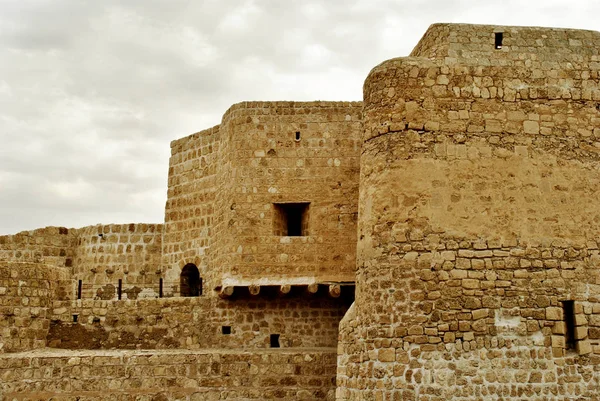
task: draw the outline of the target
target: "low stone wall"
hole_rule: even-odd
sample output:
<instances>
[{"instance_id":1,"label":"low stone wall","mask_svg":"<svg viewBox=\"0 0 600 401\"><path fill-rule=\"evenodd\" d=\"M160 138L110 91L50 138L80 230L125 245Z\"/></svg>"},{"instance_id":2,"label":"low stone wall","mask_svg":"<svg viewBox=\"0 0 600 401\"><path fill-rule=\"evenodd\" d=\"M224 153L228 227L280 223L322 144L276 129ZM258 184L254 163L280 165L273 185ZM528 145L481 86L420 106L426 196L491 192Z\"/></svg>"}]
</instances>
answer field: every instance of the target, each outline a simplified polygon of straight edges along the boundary
<instances>
[{"instance_id":1,"label":"low stone wall","mask_svg":"<svg viewBox=\"0 0 600 401\"><path fill-rule=\"evenodd\" d=\"M111 224L84 227L77 230L77 245L73 267L74 280L73 294L76 299L77 291L77 279L82 281L81 298L111 300L119 299L119 281L121 285L121 299L153 298L159 296L159 284L162 274L160 267L162 233L163 229L162 224ZM169 286L165 282L165 289Z\"/></svg>"},{"instance_id":2,"label":"low stone wall","mask_svg":"<svg viewBox=\"0 0 600 401\"><path fill-rule=\"evenodd\" d=\"M153 349L176 348L194 349L207 348L266 348L270 346L270 334L279 334L279 347L335 347L337 343L338 325L348 306L342 299L329 299L326 295L301 298L265 298L230 300L221 300L215 297L165 298L115 301L90 300L56 301L52 310L52 321L47 343L51 347L70 349ZM224 325L230 332L223 331ZM78 319L75 323L73 315Z\"/></svg>"},{"instance_id":3,"label":"low stone wall","mask_svg":"<svg viewBox=\"0 0 600 401\"><path fill-rule=\"evenodd\" d=\"M73 265L74 253L74 246L76 242L76 230L59 227L47 227L29 231L25 231L12 235L0 235L0 262L42 263L40 264L62 267L70 267Z\"/></svg>"},{"instance_id":4,"label":"low stone wall","mask_svg":"<svg viewBox=\"0 0 600 401\"><path fill-rule=\"evenodd\" d=\"M49 266L41 264L0 262L0 353L7 352L16 352L45 347L49 326L48 309L51 305L54 297L64 294L65 290L61 285L65 283L68 276L68 269Z\"/></svg>"},{"instance_id":5,"label":"low stone wall","mask_svg":"<svg viewBox=\"0 0 600 401\"><path fill-rule=\"evenodd\" d=\"M334 400L336 359L335 350L330 348L321 349L283 350L244 352L239 350L193 351L81 351L48 350L0 356L0 400L108 400L201 400L205 401L224 400Z\"/></svg>"}]
</instances>

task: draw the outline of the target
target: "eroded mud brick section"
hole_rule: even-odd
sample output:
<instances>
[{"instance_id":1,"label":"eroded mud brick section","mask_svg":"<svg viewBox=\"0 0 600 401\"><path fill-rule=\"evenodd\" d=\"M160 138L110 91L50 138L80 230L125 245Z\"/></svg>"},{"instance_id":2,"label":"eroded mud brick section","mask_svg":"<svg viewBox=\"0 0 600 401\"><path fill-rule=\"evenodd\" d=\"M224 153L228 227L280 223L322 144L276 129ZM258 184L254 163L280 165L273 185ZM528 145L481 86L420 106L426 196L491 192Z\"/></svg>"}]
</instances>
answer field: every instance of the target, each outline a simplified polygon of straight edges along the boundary
<instances>
[{"instance_id":1,"label":"eroded mud brick section","mask_svg":"<svg viewBox=\"0 0 600 401\"><path fill-rule=\"evenodd\" d=\"M439 24L432 26L410 56L387 61L372 69L364 85L364 128L360 183L357 294L355 306L342 322L338 375L338 400L473 400L477 399L532 400L599 399L600 330L599 241L600 227L600 175L598 151L600 147L599 33L573 30Z\"/></svg>"}]
</instances>

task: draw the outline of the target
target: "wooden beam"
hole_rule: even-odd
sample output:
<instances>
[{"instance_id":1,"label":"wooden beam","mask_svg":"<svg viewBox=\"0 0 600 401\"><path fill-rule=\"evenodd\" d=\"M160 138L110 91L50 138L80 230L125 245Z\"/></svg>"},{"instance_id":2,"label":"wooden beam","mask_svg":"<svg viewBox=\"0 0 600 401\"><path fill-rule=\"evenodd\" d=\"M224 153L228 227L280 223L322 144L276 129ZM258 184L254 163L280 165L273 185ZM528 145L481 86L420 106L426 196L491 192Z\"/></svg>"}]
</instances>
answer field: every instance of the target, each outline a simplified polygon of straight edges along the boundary
<instances>
[{"instance_id":1,"label":"wooden beam","mask_svg":"<svg viewBox=\"0 0 600 401\"><path fill-rule=\"evenodd\" d=\"M341 293L341 288L339 284L332 284L330 285L329 286L329 295L334 298L336 298L340 297Z\"/></svg>"},{"instance_id":2,"label":"wooden beam","mask_svg":"<svg viewBox=\"0 0 600 401\"><path fill-rule=\"evenodd\" d=\"M248 287L249 293L253 296L255 296L259 294L261 289L260 285L251 285Z\"/></svg>"},{"instance_id":3,"label":"wooden beam","mask_svg":"<svg viewBox=\"0 0 600 401\"><path fill-rule=\"evenodd\" d=\"M219 297L222 298L227 298L233 295L234 289L234 287L232 286L224 286L226 287L222 287L219 293Z\"/></svg>"},{"instance_id":4,"label":"wooden beam","mask_svg":"<svg viewBox=\"0 0 600 401\"><path fill-rule=\"evenodd\" d=\"M316 283L312 283L314 284L309 284L307 287L307 291L311 294L315 294L318 290L318 284Z\"/></svg>"},{"instance_id":5,"label":"wooden beam","mask_svg":"<svg viewBox=\"0 0 600 401\"><path fill-rule=\"evenodd\" d=\"M288 284L284 284L280 286L279 290L279 294L282 295L286 295L290 293L292 286Z\"/></svg>"}]
</instances>

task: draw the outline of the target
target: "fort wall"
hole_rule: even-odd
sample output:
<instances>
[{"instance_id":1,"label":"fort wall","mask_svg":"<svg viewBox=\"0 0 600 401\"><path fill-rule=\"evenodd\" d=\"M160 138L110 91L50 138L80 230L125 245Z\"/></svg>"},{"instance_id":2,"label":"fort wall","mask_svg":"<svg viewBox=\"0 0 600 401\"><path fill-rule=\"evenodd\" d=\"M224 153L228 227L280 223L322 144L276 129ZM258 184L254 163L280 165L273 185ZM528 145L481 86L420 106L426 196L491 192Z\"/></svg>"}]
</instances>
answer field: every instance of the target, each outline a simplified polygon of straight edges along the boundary
<instances>
[{"instance_id":1,"label":"fort wall","mask_svg":"<svg viewBox=\"0 0 600 401\"><path fill-rule=\"evenodd\" d=\"M171 286L166 290L165 296L179 295L179 276L184 266L189 263L195 264L207 288L214 287L212 276L211 252L215 242L214 228L215 220L215 206L218 187L217 172L223 162L220 151L222 152L219 126L171 142L171 157L169 162L168 189L165 218L162 265L165 270L165 279Z\"/></svg>"},{"instance_id":2,"label":"fort wall","mask_svg":"<svg viewBox=\"0 0 600 401\"><path fill-rule=\"evenodd\" d=\"M230 165L227 169L231 175L229 186L222 194L227 199L223 208L223 230L219 238L223 243L219 257L223 260L221 276L226 280L228 276L235 280L272 280L280 282L296 278L312 281L349 281L353 280L358 190L358 160L360 148L361 116L361 103L325 102L255 102L235 106L225 114L222 127L229 142ZM290 204L305 204L303 231L299 236L283 234L274 227L278 207L285 213Z\"/></svg>"},{"instance_id":3,"label":"fort wall","mask_svg":"<svg viewBox=\"0 0 600 401\"><path fill-rule=\"evenodd\" d=\"M338 344L336 399L350 401L437 400L600 400L600 209L596 205L600 195L600 32L558 29L433 24L409 57L389 60L372 69L364 84L364 102L244 102L231 106L218 126L172 142L165 223L94 226L76 230L53 227L0 237L0 350L0 359L0 391L14 399L78 396L87 399L334 399L334 345ZM63 349L26 352L43 346Z\"/></svg>"},{"instance_id":4,"label":"fort wall","mask_svg":"<svg viewBox=\"0 0 600 401\"><path fill-rule=\"evenodd\" d=\"M69 351L10 354L0 357L0 395L4 398L14 400L43 399L78 399L84 401L113 399L126 400L159 400L214 401L226 399L231 400L286 400L290 401L333 400L335 390L335 350L326 348L306 350L282 350L253 353L234 351Z\"/></svg>"},{"instance_id":5,"label":"fort wall","mask_svg":"<svg viewBox=\"0 0 600 401\"><path fill-rule=\"evenodd\" d=\"M448 399L469 401L472 397L541 400L561 400L567 398L596 399L599 390L596 365L600 362L599 320L599 258L600 210L595 206L599 184L598 92L597 85L600 66L595 48L578 51L582 43L599 43L600 33L505 28L511 39L500 49L494 49L495 26L434 26L431 44L427 35L413 54L425 54L434 60L414 57L391 60L376 67L365 81L364 141L361 162L357 288L355 319L343 319L338 374L338 400ZM433 46L440 36L450 37L447 48ZM566 49L536 51L547 42ZM452 54L456 42L464 51Z\"/></svg>"},{"instance_id":6,"label":"fort wall","mask_svg":"<svg viewBox=\"0 0 600 401\"><path fill-rule=\"evenodd\" d=\"M73 259L75 239L75 233L64 227L48 227L29 231L25 231L12 235L4 235L0 236L0 263L8 262L27 263L39 263L59 267L71 267L73 263Z\"/></svg>"},{"instance_id":7,"label":"fort wall","mask_svg":"<svg viewBox=\"0 0 600 401\"><path fill-rule=\"evenodd\" d=\"M55 301L49 313L51 321L48 343L50 347L68 349L185 349L218 348L228 349L239 348L269 348L272 333L278 335L277 346L282 348L299 347L303 348L320 347L333 347L337 346L338 325L348 306L341 301L329 299L326 294L307 298L263 298L222 300L212 297L183 297L113 301L94 300L88 299L67 302Z\"/></svg>"},{"instance_id":8,"label":"fort wall","mask_svg":"<svg viewBox=\"0 0 600 401\"><path fill-rule=\"evenodd\" d=\"M161 248L163 225L159 224L113 224L90 226L75 230L77 238L77 244L75 250L75 262L72 267L73 273L72 295L75 300L79 295L83 299L102 299L106 300L131 299L149 297L153 298L159 296L159 290L160 280L163 276L161 268ZM168 288L174 284L164 280L163 287ZM81 280L81 293L79 294L79 280ZM121 286L119 291L119 281Z\"/></svg>"},{"instance_id":9,"label":"fort wall","mask_svg":"<svg viewBox=\"0 0 600 401\"><path fill-rule=\"evenodd\" d=\"M25 351L45 347L50 324L49 307L55 298L65 296L66 288L62 285L69 276L67 269L53 266L30 263L0 262L0 353Z\"/></svg>"}]
</instances>

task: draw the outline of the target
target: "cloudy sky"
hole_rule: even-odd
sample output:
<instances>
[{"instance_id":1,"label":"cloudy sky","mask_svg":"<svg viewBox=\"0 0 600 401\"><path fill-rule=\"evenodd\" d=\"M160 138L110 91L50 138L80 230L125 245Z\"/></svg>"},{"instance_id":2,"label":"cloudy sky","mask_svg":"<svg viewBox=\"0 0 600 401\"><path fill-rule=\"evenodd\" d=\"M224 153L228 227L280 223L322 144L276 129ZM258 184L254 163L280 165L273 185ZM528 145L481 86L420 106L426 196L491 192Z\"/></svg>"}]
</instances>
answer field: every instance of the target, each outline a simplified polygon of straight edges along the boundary
<instances>
[{"instance_id":1,"label":"cloudy sky","mask_svg":"<svg viewBox=\"0 0 600 401\"><path fill-rule=\"evenodd\" d=\"M75 227L100 223L162 222L165 199L170 141L219 123L223 112L233 103L246 100L361 100L363 80L371 68L385 59L407 55L432 22L455 22L549 26L599 30L600 1L596 0L439 0L121 0L0 0L0 235L51 225Z\"/></svg>"}]
</instances>

